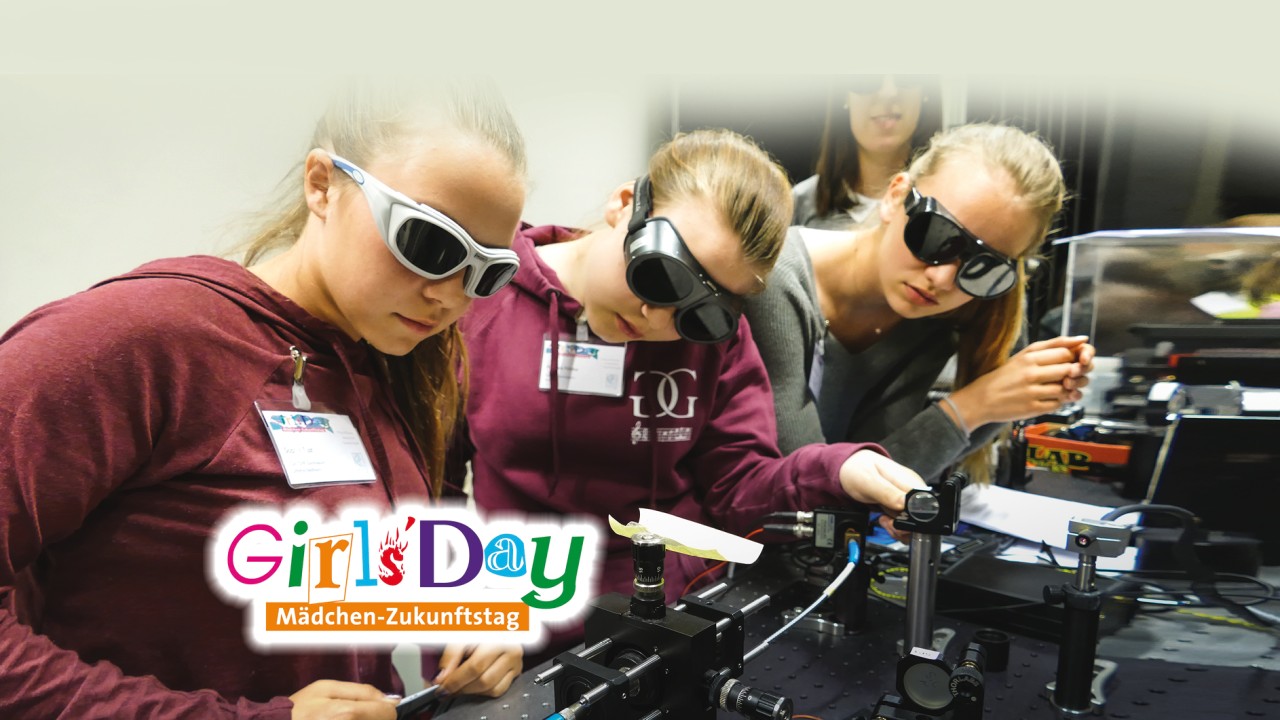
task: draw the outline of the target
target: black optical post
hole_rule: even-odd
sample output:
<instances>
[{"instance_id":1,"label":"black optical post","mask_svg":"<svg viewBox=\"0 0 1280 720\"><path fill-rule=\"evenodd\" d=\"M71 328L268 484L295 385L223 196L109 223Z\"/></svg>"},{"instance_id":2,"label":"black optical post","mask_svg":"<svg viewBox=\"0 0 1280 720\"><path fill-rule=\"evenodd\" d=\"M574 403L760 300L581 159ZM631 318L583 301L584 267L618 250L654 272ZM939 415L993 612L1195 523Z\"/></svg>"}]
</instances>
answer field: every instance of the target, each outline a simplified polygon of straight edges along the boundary
<instances>
[{"instance_id":1,"label":"black optical post","mask_svg":"<svg viewBox=\"0 0 1280 720\"><path fill-rule=\"evenodd\" d=\"M1076 518L1069 522L1067 546L1079 553L1079 564L1073 583L1044 587L1045 602L1064 605L1063 628L1055 683L1050 683L1051 703L1066 717L1087 716L1104 705L1103 697L1094 691L1094 673L1102 599L1095 582L1097 557L1119 557L1132 542L1132 526L1103 520Z\"/></svg>"},{"instance_id":2,"label":"black optical post","mask_svg":"<svg viewBox=\"0 0 1280 720\"><path fill-rule=\"evenodd\" d=\"M953 533L959 518L961 492L968 483L967 475L956 471L942 482L927 489L912 490L907 494L904 512L894 520L894 528L912 533L908 578L906 630L903 651L904 655L909 654L913 648L931 649L933 645L933 617L935 605L938 565L940 558L941 536Z\"/></svg>"}]
</instances>

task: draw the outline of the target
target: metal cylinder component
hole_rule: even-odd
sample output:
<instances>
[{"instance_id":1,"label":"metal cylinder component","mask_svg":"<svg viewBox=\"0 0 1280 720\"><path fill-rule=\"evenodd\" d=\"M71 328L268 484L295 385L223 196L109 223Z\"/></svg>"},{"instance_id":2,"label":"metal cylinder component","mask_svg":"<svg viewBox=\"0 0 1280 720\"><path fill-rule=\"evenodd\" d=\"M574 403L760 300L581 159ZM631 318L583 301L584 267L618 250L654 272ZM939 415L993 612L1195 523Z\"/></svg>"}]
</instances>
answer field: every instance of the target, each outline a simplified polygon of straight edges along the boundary
<instances>
[{"instance_id":1,"label":"metal cylinder component","mask_svg":"<svg viewBox=\"0 0 1280 720\"><path fill-rule=\"evenodd\" d=\"M665 592L664 569L666 549L661 538L653 533L641 533L632 537L633 568L634 572L633 586L634 590L630 607L633 615L648 619L656 619L665 616Z\"/></svg>"},{"instance_id":2,"label":"metal cylinder component","mask_svg":"<svg viewBox=\"0 0 1280 720\"><path fill-rule=\"evenodd\" d=\"M933 641L933 615L935 604L938 565L940 558L941 537L937 534L914 532L911 539L908 575L906 628L904 654L916 647L931 649Z\"/></svg>"},{"instance_id":3,"label":"metal cylinder component","mask_svg":"<svg viewBox=\"0 0 1280 720\"><path fill-rule=\"evenodd\" d=\"M585 659L591 659L610 646L614 641L610 638L606 638L578 653L578 657ZM564 665L555 665L538 675L534 679L534 683L538 685L543 685L557 677L564 669Z\"/></svg>"}]
</instances>

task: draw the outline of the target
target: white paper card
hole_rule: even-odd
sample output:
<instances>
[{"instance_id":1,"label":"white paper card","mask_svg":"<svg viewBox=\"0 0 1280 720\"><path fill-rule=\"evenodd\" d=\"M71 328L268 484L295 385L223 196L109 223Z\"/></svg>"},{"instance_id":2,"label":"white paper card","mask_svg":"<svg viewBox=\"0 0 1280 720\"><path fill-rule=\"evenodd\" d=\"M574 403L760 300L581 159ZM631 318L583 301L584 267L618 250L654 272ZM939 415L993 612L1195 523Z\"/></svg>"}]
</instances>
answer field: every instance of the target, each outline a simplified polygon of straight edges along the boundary
<instances>
[{"instance_id":1,"label":"white paper card","mask_svg":"<svg viewBox=\"0 0 1280 720\"><path fill-rule=\"evenodd\" d=\"M747 564L756 562L763 548L762 544L682 518L660 511L642 508L639 512L639 521L623 525L610 515L609 523L615 533L629 538L637 534L647 532L655 534L663 538L668 549L683 554L715 560Z\"/></svg>"},{"instance_id":2,"label":"white paper card","mask_svg":"<svg viewBox=\"0 0 1280 720\"><path fill-rule=\"evenodd\" d=\"M1070 501L994 486L969 485L962 493L960 519L965 522L1036 543L1044 542L1055 548L1066 549L1068 525L1071 519L1077 517L1099 519L1113 508Z\"/></svg>"},{"instance_id":3,"label":"white paper card","mask_svg":"<svg viewBox=\"0 0 1280 720\"><path fill-rule=\"evenodd\" d=\"M623 390L623 370L626 346L581 342L561 339L559 343L558 358L559 369L558 378L558 388L560 392L615 397L621 397ZM539 373L539 389L545 391L550 389L549 369L551 361L551 344L549 338L544 338L541 366Z\"/></svg>"},{"instance_id":4,"label":"white paper card","mask_svg":"<svg viewBox=\"0 0 1280 720\"><path fill-rule=\"evenodd\" d=\"M289 485L296 488L330 484L365 483L374 481L376 476L361 437L348 416L340 413L324 412L322 406L316 405L311 412L300 411L287 404L271 404L260 402L255 404L266 426Z\"/></svg>"},{"instance_id":5,"label":"white paper card","mask_svg":"<svg viewBox=\"0 0 1280 720\"><path fill-rule=\"evenodd\" d=\"M1191 303L1197 308L1210 315L1216 317L1249 311L1253 308L1241 293L1230 294L1214 290L1191 299Z\"/></svg>"}]
</instances>

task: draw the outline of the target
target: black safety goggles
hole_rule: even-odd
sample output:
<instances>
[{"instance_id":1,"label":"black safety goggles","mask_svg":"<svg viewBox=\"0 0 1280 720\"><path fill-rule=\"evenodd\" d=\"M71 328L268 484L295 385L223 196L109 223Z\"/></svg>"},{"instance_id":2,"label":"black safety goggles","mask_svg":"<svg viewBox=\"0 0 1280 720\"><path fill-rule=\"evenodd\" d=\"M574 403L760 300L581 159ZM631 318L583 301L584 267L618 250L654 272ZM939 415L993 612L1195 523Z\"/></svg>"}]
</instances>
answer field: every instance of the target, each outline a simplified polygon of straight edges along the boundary
<instances>
[{"instance_id":1,"label":"black safety goggles","mask_svg":"<svg viewBox=\"0 0 1280 720\"><path fill-rule=\"evenodd\" d=\"M691 252L672 223L665 217L648 217L652 211L651 185L647 176L642 176L636 183L632 214L623 248L627 264L626 276L629 288L642 301L652 306L677 308L674 318L675 327L682 338L697 343L717 343L729 339L736 333L741 304L739 298L719 286L703 269Z\"/></svg>"},{"instance_id":2,"label":"black safety goggles","mask_svg":"<svg viewBox=\"0 0 1280 720\"><path fill-rule=\"evenodd\" d=\"M866 95L878 93L883 85L886 75L852 75L844 77L844 84L848 92ZM927 76L917 75L893 75L894 84L900 90L911 90L923 88L928 80Z\"/></svg>"},{"instance_id":3,"label":"black safety goggles","mask_svg":"<svg viewBox=\"0 0 1280 720\"><path fill-rule=\"evenodd\" d=\"M961 260L955 282L962 291L976 298L986 299L998 297L1012 290L1017 282L1017 261L995 250L968 231L934 198L921 195L913 186L905 202L905 211L908 219L904 231L905 244L915 257L931 265L941 265Z\"/></svg>"},{"instance_id":4,"label":"black safety goggles","mask_svg":"<svg viewBox=\"0 0 1280 720\"><path fill-rule=\"evenodd\" d=\"M440 211L407 197L338 155L330 153L334 166L349 175L364 192L376 225L388 248L400 263L412 272L432 280L444 279L464 269L464 293L474 298L491 296L510 282L519 267L518 257L512 249L481 246L464 228Z\"/></svg>"}]
</instances>

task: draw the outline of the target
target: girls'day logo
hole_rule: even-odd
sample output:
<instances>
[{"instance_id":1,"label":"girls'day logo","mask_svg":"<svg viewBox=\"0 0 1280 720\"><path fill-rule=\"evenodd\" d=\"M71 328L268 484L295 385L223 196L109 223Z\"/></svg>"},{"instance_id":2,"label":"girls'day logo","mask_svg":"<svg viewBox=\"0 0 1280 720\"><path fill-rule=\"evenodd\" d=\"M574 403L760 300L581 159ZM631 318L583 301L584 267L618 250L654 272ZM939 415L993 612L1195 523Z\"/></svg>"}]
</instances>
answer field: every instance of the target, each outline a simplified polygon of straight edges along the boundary
<instances>
[{"instance_id":1,"label":"girls'day logo","mask_svg":"<svg viewBox=\"0 0 1280 720\"><path fill-rule=\"evenodd\" d=\"M600 563L600 533L593 521L577 519L527 521L513 518L484 518L459 506L401 506L392 516L364 507L350 507L335 516L325 516L315 507L300 505L285 509L254 507L232 513L220 523L207 548L207 569L210 581L227 602L245 606L247 638L258 647L379 645L499 642L535 642L543 638L545 624L577 620L585 610Z\"/></svg>"}]
</instances>

